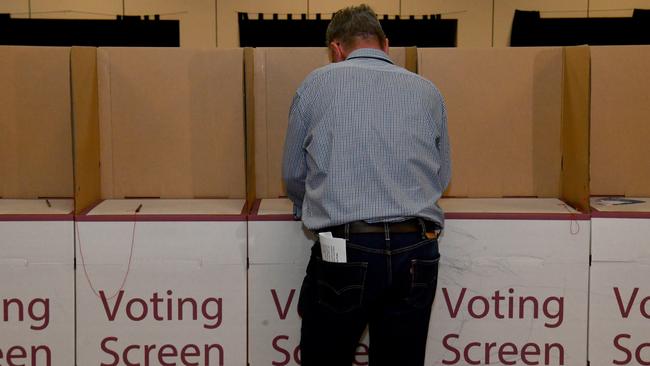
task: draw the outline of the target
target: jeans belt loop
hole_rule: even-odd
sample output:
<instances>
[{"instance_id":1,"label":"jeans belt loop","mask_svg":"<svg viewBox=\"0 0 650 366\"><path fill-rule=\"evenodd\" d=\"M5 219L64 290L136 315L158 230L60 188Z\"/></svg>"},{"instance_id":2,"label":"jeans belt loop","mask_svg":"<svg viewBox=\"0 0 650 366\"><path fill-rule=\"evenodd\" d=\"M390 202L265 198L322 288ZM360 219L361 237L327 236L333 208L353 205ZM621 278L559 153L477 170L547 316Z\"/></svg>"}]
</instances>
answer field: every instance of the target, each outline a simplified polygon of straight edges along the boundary
<instances>
[{"instance_id":1,"label":"jeans belt loop","mask_svg":"<svg viewBox=\"0 0 650 366\"><path fill-rule=\"evenodd\" d=\"M348 223L344 225L344 231L345 239L348 243L350 239L350 224Z\"/></svg>"},{"instance_id":2,"label":"jeans belt loop","mask_svg":"<svg viewBox=\"0 0 650 366\"><path fill-rule=\"evenodd\" d=\"M422 218L418 218L418 221L421 227L421 233L422 239L426 239L427 237L427 232L426 225L423 219Z\"/></svg>"},{"instance_id":3,"label":"jeans belt loop","mask_svg":"<svg viewBox=\"0 0 650 366\"><path fill-rule=\"evenodd\" d=\"M384 227L385 241L390 241L390 227L388 223L383 223Z\"/></svg>"}]
</instances>

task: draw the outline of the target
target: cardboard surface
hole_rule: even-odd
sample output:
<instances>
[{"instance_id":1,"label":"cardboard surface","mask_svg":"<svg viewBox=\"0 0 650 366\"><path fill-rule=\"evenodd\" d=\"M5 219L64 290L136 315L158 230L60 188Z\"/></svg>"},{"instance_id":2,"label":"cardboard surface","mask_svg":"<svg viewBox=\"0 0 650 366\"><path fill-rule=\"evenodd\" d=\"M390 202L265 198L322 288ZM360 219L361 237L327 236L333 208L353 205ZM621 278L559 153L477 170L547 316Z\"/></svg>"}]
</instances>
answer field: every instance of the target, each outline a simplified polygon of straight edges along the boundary
<instances>
[{"instance_id":1,"label":"cardboard surface","mask_svg":"<svg viewBox=\"0 0 650 366\"><path fill-rule=\"evenodd\" d=\"M562 176L561 195L562 199L583 212L589 212L589 140L590 116L589 112L590 104L590 53L588 46L564 47L564 79L562 125Z\"/></svg>"},{"instance_id":2,"label":"cardboard surface","mask_svg":"<svg viewBox=\"0 0 650 366\"><path fill-rule=\"evenodd\" d=\"M89 365L110 362L117 358L122 365L126 356L132 363L158 365L158 354L168 354L161 359L169 363L181 363L182 354L191 355L185 360L203 365L246 365L246 222L78 222L77 247L78 269L76 273L77 295L77 359L79 364ZM143 347L149 347L152 351L148 354Z\"/></svg>"},{"instance_id":3,"label":"cardboard surface","mask_svg":"<svg viewBox=\"0 0 650 366\"><path fill-rule=\"evenodd\" d=\"M101 199L99 126L97 64L97 49L92 47L73 47L71 53L71 79L74 139L74 163L75 213L79 213L84 209L97 202Z\"/></svg>"},{"instance_id":4,"label":"cardboard surface","mask_svg":"<svg viewBox=\"0 0 650 366\"><path fill-rule=\"evenodd\" d=\"M9 198L72 197L73 192L71 113L70 108L70 48L32 47L0 47L0 128L0 197Z\"/></svg>"},{"instance_id":5,"label":"cardboard surface","mask_svg":"<svg viewBox=\"0 0 650 366\"><path fill-rule=\"evenodd\" d=\"M258 214L261 215L288 214L293 214L293 203L288 199L262 199L259 207Z\"/></svg>"},{"instance_id":6,"label":"cardboard surface","mask_svg":"<svg viewBox=\"0 0 650 366\"><path fill-rule=\"evenodd\" d=\"M127 200L107 200L102 202L88 213L88 215L125 215L134 214L135 210L141 205L141 210L137 213L142 215L151 214L212 215L236 215L241 214L245 203L245 199L172 199L129 199Z\"/></svg>"},{"instance_id":7,"label":"cardboard surface","mask_svg":"<svg viewBox=\"0 0 650 366\"><path fill-rule=\"evenodd\" d=\"M592 261L590 279L590 288L589 357L591 365L597 366L617 364L624 365L641 365L650 362L647 343L650 338L650 287L647 280L650 276L650 219L592 218Z\"/></svg>"},{"instance_id":8,"label":"cardboard surface","mask_svg":"<svg viewBox=\"0 0 650 366\"><path fill-rule=\"evenodd\" d=\"M476 198L444 198L439 201L439 204L445 213L461 213L465 212L478 213L528 213L551 214L563 214L572 213L576 214L580 213L560 200L551 198L543 199L513 198L488 198L484 199Z\"/></svg>"},{"instance_id":9,"label":"cardboard surface","mask_svg":"<svg viewBox=\"0 0 650 366\"><path fill-rule=\"evenodd\" d=\"M0 222L0 279L0 335L0 360L3 365L13 364L36 365L73 365L75 358L75 330L73 225L72 221L40 221Z\"/></svg>"},{"instance_id":10,"label":"cardboard surface","mask_svg":"<svg viewBox=\"0 0 650 366\"><path fill-rule=\"evenodd\" d=\"M441 255L436 294L429 333L426 365L457 365L480 364L513 365L538 364L557 365L582 365L586 363L590 226L588 222L581 222L577 233L568 221L447 220L444 234L439 242Z\"/></svg>"},{"instance_id":11,"label":"cardboard surface","mask_svg":"<svg viewBox=\"0 0 650 366\"><path fill-rule=\"evenodd\" d=\"M624 47L591 47L591 195L602 195L650 196L650 143L650 124L647 119L650 114L650 73L647 66L650 62L650 46L626 46Z\"/></svg>"},{"instance_id":12,"label":"cardboard surface","mask_svg":"<svg viewBox=\"0 0 650 366\"><path fill-rule=\"evenodd\" d=\"M493 48L489 49L419 49L418 69L420 74L434 82L446 100L452 159L452 181L446 195L460 197L492 197L517 196L560 197L560 188L562 148L561 140L563 79L563 53L561 48Z\"/></svg>"},{"instance_id":13,"label":"cardboard surface","mask_svg":"<svg viewBox=\"0 0 650 366\"><path fill-rule=\"evenodd\" d=\"M646 197L624 197L627 199L638 201L643 201L639 203L621 204L611 204L603 203L599 197L592 197L590 201L592 207L598 211L603 212L650 212L650 198ZM618 197L611 197L615 199Z\"/></svg>"},{"instance_id":14,"label":"cardboard surface","mask_svg":"<svg viewBox=\"0 0 650 366\"><path fill-rule=\"evenodd\" d=\"M42 199L38 200L24 199L0 199L0 214L59 214L66 215L72 213L74 208L72 199Z\"/></svg>"},{"instance_id":15,"label":"cardboard surface","mask_svg":"<svg viewBox=\"0 0 650 366\"><path fill-rule=\"evenodd\" d=\"M103 198L146 197L175 198L245 198L243 63L243 50L204 50L140 48L99 48L98 52L100 152L101 158L101 189Z\"/></svg>"},{"instance_id":16,"label":"cardboard surface","mask_svg":"<svg viewBox=\"0 0 650 366\"><path fill-rule=\"evenodd\" d=\"M282 157L290 105L296 90L305 77L313 70L329 63L326 48L257 48L252 51L254 61L252 95L248 95L248 104L254 103L254 122L248 121L253 124L254 160L253 174L256 198L278 198L286 195L281 176ZM405 48L390 48L390 56L397 65L404 67L407 61L407 53Z\"/></svg>"}]
</instances>

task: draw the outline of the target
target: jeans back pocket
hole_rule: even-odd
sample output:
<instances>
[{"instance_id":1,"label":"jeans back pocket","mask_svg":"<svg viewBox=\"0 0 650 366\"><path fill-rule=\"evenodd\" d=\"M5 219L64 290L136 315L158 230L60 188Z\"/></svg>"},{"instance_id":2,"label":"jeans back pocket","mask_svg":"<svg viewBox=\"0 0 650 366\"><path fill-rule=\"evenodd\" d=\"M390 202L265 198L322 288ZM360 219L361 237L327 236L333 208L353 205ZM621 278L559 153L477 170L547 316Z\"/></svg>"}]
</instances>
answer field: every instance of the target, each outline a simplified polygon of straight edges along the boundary
<instances>
[{"instance_id":1,"label":"jeans back pocket","mask_svg":"<svg viewBox=\"0 0 650 366\"><path fill-rule=\"evenodd\" d=\"M365 285L367 269L367 263L363 262L353 263L338 263L326 262L319 258L317 265L317 288L318 300L321 305L333 312L338 313L343 313L352 311L361 307Z\"/></svg>"},{"instance_id":2,"label":"jeans back pocket","mask_svg":"<svg viewBox=\"0 0 650 366\"><path fill-rule=\"evenodd\" d=\"M418 308L423 308L431 305L434 298L437 284L438 268L440 258L439 257L435 259L415 259L411 260L411 266L410 270L411 280L410 293L407 302Z\"/></svg>"}]
</instances>

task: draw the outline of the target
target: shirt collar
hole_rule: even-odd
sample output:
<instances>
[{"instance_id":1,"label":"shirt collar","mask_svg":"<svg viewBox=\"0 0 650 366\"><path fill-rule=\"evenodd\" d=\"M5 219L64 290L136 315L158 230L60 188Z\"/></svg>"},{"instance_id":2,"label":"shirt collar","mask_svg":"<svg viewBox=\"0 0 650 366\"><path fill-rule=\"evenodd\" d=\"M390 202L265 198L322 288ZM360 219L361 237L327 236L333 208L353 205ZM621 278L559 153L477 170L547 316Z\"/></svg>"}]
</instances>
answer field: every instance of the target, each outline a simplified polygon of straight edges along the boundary
<instances>
[{"instance_id":1,"label":"shirt collar","mask_svg":"<svg viewBox=\"0 0 650 366\"><path fill-rule=\"evenodd\" d=\"M346 60L354 59L359 58L366 58L377 59L393 64L392 60L382 50L371 48L362 48L356 50L349 54Z\"/></svg>"}]
</instances>

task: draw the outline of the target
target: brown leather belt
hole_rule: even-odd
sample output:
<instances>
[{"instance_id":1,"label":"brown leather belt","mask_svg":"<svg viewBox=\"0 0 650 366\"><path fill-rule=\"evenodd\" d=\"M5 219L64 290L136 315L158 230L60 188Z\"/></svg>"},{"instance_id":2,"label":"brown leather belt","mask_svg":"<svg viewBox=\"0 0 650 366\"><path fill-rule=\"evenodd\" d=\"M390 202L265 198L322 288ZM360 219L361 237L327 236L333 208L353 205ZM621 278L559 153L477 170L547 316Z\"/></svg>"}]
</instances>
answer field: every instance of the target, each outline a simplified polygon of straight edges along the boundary
<instances>
[{"instance_id":1,"label":"brown leather belt","mask_svg":"<svg viewBox=\"0 0 650 366\"><path fill-rule=\"evenodd\" d=\"M440 227L437 223L422 219L415 218L403 221L390 223L368 223L364 221L356 221L346 224L320 229L319 232L332 232L333 236L342 238L346 238L346 225L347 227L347 234L360 234L379 233L383 234L387 232L390 233L410 233L421 232L429 239L437 239L440 232Z\"/></svg>"}]
</instances>

